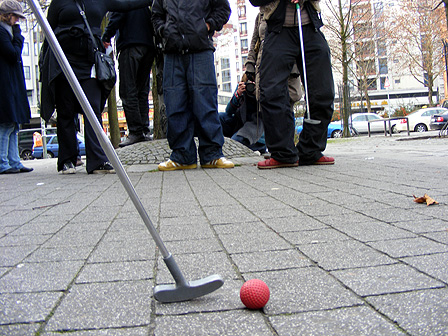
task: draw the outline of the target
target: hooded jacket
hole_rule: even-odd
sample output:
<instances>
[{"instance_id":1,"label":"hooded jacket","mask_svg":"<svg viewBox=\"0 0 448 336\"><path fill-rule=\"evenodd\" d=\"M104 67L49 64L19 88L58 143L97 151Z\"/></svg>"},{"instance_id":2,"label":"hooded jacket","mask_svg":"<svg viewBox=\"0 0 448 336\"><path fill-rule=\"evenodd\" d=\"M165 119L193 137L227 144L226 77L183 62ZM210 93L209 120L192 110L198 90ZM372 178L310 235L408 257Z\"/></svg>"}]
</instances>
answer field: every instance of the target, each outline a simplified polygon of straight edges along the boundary
<instances>
[{"instance_id":1,"label":"hooded jacket","mask_svg":"<svg viewBox=\"0 0 448 336\"><path fill-rule=\"evenodd\" d=\"M165 53L175 53L182 54L199 52L207 50L215 50L212 38L215 32L221 30L224 24L226 24L230 16L231 10L228 0L155 0L152 7L152 19L155 32L162 40L162 46ZM210 30L207 29L207 22L210 26Z\"/></svg>"}]
</instances>

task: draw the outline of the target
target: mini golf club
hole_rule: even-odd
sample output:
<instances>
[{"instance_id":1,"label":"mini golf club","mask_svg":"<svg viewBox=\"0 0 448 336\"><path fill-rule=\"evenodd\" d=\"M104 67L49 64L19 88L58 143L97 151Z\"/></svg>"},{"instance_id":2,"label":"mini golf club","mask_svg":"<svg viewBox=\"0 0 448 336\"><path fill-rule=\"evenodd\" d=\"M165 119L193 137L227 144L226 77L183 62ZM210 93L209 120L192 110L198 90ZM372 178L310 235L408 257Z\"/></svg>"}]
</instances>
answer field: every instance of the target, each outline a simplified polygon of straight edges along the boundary
<instances>
[{"instance_id":1,"label":"mini golf club","mask_svg":"<svg viewBox=\"0 0 448 336\"><path fill-rule=\"evenodd\" d=\"M216 290L222 286L224 282L219 275L213 275L206 278L189 282L186 280L171 254L166 248L143 206L111 143L102 129L80 85L47 20L44 16L40 6L36 0L27 0L38 22L43 30L49 44L70 85L83 109L85 115L92 126L104 152L109 160L112 164L120 180L153 238L161 253L164 261L177 284L163 285L157 285L154 289L154 295L155 299L163 303L184 301L193 299L210 293Z\"/></svg>"}]
</instances>

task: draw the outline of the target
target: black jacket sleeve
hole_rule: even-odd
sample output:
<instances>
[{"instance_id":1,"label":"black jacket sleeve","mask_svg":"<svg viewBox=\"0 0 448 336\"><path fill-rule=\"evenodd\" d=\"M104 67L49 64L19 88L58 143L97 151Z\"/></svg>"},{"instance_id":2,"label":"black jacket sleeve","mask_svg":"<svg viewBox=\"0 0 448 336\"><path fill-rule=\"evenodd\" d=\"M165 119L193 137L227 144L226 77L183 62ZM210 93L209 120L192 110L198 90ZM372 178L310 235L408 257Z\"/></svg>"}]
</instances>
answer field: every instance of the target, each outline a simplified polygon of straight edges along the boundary
<instances>
[{"instance_id":1,"label":"black jacket sleeve","mask_svg":"<svg viewBox=\"0 0 448 336\"><path fill-rule=\"evenodd\" d=\"M213 11L212 9L211 14L207 19L206 17L206 22L210 24L210 33L221 30L224 24L226 24L230 16L231 12L230 5L227 0L212 0L212 5Z\"/></svg>"},{"instance_id":2,"label":"black jacket sleeve","mask_svg":"<svg viewBox=\"0 0 448 336\"><path fill-rule=\"evenodd\" d=\"M126 14L118 12L113 12L109 18L109 22L103 34L102 39L103 42L110 43L112 37L115 36L116 32L120 28L122 20Z\"/></svg>"}]
</instances>

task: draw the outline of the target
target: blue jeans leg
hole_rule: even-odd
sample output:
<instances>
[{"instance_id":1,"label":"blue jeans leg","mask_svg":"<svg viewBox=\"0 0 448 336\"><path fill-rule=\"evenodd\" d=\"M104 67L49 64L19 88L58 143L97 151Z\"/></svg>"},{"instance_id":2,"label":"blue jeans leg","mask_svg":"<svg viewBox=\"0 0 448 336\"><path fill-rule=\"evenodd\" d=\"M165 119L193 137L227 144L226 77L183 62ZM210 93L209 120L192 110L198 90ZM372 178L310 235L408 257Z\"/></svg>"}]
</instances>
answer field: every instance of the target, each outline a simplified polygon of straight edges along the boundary
<instances>
[{"instance_id":1,"label":"blue jeans leg","mask_svg":"<svg viewBox=\"0 0 448 336\"><path fill-rule=\"evenodd\" d=\"M213 51L209 50L188 55L190 60L187 72L187 78L189 89L189 95L196 124L196 132L199 142L199 146L198 151L201 164L204 164L212 160L217 159L223 156L222 149L224 142L224 137L218 115L217 92L217 87L214 63Z\"/></svg>"},{"instance_id":2,"label":"blue jeans leg","mask_svg":"<svg viewBox=\"0 0 448 336\"><path fill-rule=\"evenodd\" d=\"M185 55L166 54L164 60L163 82L164 98L166 106L167 122L167 139L172 152L170 156L171 160L183 164L192 164L197 162L197 157L196 146L194 140L194 119L188 100L188 89L186 80L184 60Z\"/></svg>"},{"instance_id":3,"label":"blue jeans leg","mask_svg":"<svg viewBox=\"0 0 448 336\"><path fill-rule=\"evenodd\" d=\"M20 161L18 146L18 125L12 122L10 123L1 123L0 126L0 172L4 171L11 168L16 169L20 169L24 167Z\"/></svg>"}]
</instances>

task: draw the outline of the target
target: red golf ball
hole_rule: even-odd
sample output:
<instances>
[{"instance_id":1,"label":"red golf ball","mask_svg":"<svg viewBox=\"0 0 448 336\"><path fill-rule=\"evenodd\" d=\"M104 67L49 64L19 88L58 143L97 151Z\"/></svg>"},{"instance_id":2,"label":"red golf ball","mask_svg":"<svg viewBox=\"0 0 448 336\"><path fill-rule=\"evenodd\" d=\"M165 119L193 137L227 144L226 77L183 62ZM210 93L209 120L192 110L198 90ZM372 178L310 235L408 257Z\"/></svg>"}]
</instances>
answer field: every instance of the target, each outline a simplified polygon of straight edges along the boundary
<instances>
[{"instance_id":1,"label":"red golf ball","mask_svg":"<svg viewBox=\"0 0 448 336\"><path fill-rule=\"evenodd\" d=\"M240 298L242 302L247 308L252 309L260 309L264 307L267 303L270 297L270 291L266 283L261 280L257 279L251 279L244 283L240 291Z\"/></svg>"}]
</instances>

